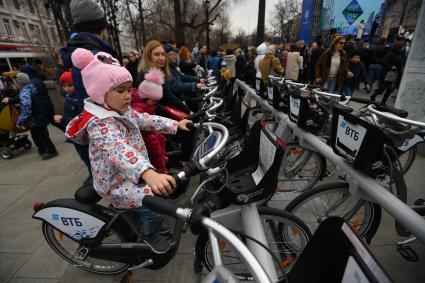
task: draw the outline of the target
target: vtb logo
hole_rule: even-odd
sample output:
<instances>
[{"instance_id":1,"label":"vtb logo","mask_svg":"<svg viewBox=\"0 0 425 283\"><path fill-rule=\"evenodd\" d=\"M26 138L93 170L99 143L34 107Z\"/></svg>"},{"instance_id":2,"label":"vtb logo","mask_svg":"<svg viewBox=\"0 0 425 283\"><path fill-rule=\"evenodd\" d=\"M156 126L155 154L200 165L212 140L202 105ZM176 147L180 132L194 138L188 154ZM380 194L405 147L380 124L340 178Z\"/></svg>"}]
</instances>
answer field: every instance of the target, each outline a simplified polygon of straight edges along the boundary
<instances>
[{"instance_id":1,"label":"vtb logo","mask_svg":"<svg viewBox=\"0 0 425 283\"><path fill-rule=\"evenodd\" d=\"M68 217L62 217L58 214L52 214L52 220L55 221L61 221L64 226L79 226L77 227L83 226L82 221L81 223L80 218Z\"/></svg>"}]
</instances>

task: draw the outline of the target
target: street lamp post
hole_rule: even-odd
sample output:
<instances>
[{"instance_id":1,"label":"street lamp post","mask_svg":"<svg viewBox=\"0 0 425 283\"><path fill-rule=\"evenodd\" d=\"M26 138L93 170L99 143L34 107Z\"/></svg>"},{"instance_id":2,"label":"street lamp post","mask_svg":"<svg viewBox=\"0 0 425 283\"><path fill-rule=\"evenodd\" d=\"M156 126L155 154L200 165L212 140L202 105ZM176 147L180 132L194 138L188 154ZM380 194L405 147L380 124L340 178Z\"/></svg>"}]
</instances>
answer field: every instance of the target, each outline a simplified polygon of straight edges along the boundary
<instances>
[{"instance_id":1,"label":"street lamp post","mask_svg":"<svg viewBox=\"0 0 425 283\"><path fill-rule=\"evenodd\" d=\"M210 50L210 45L209 30L210 26L209 19L209 11L210 1L208 0L204 0L204 4L206 17L206 40L208 53Z\"/></svg>"}]
</instances>

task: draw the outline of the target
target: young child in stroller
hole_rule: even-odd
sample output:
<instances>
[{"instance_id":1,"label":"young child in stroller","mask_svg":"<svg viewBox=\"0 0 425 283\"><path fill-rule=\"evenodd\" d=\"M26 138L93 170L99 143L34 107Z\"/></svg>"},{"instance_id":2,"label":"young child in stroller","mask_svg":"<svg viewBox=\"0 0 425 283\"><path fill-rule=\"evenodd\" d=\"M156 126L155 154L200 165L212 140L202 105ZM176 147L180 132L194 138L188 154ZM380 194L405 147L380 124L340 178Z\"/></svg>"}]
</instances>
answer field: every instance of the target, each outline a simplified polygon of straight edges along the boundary
<instances>
[{"instance_id":1,"label":"young child in stroller","mask_svg":"<svg viewBox=\"0 0 425 283\"><path fill-rule=\"evenodd\" d=\"M20 108L12 104L16 102L19 103L18 92L11 87L3 85L5 87L1 90L0 99L1 102L0 107L0 156L5 159L9 159L13 157L13 152L21 148L29 149L33 143L28 139L28 135L24 134L19 135L17 134L23 132L29 129L17 127L16 122L17 119L20 114Z\"/></svg>"}]
</instances>

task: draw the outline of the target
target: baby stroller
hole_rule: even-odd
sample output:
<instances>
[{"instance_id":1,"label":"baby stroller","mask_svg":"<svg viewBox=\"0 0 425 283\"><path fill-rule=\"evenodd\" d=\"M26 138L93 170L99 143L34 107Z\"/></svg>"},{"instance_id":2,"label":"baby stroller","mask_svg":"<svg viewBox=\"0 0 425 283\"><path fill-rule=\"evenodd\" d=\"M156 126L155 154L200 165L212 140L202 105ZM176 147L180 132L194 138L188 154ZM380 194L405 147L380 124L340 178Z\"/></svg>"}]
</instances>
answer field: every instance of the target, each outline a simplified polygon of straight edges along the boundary
<instances>
[{"instance_id":1,"label":"baby stroller","mask_svg":"<svg viewBox=\"0 0 425 283\"><path fill-rule=\"evenodd\" d=\"M16 127L15 121L19 115L19 107L6 103L8 104L0 104L0 156L5 159L9 159L13 157L13 152L22 148L29 149L32 145L31 141L28 139L28 135L24 134L17 134L29 130Z\"/></svg>"}]
</instances>

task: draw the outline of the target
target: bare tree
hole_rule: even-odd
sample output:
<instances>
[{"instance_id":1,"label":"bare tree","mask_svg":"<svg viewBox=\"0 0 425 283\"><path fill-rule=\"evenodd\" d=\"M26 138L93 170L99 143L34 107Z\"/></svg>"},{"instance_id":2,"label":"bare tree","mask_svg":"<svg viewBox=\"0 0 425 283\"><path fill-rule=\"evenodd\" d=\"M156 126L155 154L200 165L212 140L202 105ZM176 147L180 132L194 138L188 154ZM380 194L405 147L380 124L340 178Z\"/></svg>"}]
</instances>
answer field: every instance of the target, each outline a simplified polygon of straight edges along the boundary
<instances>
[{"instance_id":1,"label":"bare tree","mask_svg":"<svg viewBox=\"0 0 425 283\"><path fill-rule=\"evenodd\" d=\"M212 2L208 11L210 18L208 23L205 16L203 4L198 1L190 0L183 0L163 1L159 0L161 5L158 5L158 10L160 22L161 23L169 27L174 33L176 41L178 45L184 45L186 42L186 36L185 29L189 29L193 32L198 29L203 27L205 30L208 25L209 27L209 22L213 22L218 16L217 10L222 4L223 0L210 1ZM170 21L169 13L166 12L170 7L171 4L174 22Z\"/></svg>"},{"instance_id":2,"label":"bare tree","mask_svg":"<svg viewBox=\"0 0 425 283\"><path fill-rule=\"evenodd\" d=\"M271 17L270 23L273 28L272 29L271 33L273 37L280 37L281 42L287 41L291 41L295 40L295 31L299 28L296 26L298 22L296 18L300 15L301 5L300 1L286 0L280 0L275 3Z\"/></svg>"},{"instance_id":3,"label":"bare tree","mask_svg":"<svg viewBox=\"0 0 425 283\"><path fill-rule=\"evenodd\" d=\"M213 36L212 40L213 44L212 46L216 48L218 48L220 44L229 42L231 36L230 23L230 19L227 13L224 12L219 14L216 21L212 34Z\"/></svg>"},{"instance_id":4,"label":"bare tree","mask_svg":"<svg viewBox=\"0 0 425 283\"><path fill-rule=\"evenodd\" d=\"M246 33L241 29L239 29L235 36L234 35L233 41L237 44L242 47L244 47L248 46L249 42L249 39Z\"/></svg>"},{"instance_id":5,"label":"bare tree","mask_svg":"<svg viewBox=\"0 0 425 283\"><path fill-rule=\"evenodd\" d=\"M69 38L72 28L72 18L70 9L69 5L72 0L49 0L43 1L39 0L34 3L39 5L44 4L45 10L51 9L59 34L62 30L65 39Z\"/></svg>"}]
</instances>

